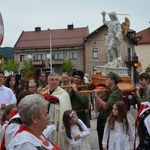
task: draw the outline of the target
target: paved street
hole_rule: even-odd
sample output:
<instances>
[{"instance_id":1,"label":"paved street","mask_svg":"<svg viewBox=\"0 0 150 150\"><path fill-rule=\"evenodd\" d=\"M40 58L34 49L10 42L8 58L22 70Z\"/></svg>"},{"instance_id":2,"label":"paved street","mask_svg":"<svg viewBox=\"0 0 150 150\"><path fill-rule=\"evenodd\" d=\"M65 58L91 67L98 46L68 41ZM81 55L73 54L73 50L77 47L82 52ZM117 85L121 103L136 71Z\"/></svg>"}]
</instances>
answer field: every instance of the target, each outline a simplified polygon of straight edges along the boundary
<instances>
[{"instance_id":1,"label":"paved street","mask_svg":"<svg viewBox=\"0 0 150 150\"><path fill-rule=\"evenodd\" d=\"M88 138L88 140L92 150L98 150L98 140L97 133L96 129L97 119L92 119L91 121L90 119L91 125L91 129L90 127L91 134ZM93 110L92 113L92 117L96 115L95 114Z\"/></svg>"},{"instance_id":2,"label":"paved street","mask_svg":"<svg viewBox=\"0 0 150 150\"><path fill-rule=\"evenodd\" d=\"M96 128L97 119L93 119L89 122L91 122L91 129L90 127L91 134L88 138L89 144L90 142L91 150L98 150L98 140ZM134 126L135 119L137 112L138 111L131 106L130 112L128 112L128 117L132 122ZM96 115L95 114L93 110L92 112L92 116ZM132 145L131 143L131 149L133 150Z\"/></svg>"}]
</instances>

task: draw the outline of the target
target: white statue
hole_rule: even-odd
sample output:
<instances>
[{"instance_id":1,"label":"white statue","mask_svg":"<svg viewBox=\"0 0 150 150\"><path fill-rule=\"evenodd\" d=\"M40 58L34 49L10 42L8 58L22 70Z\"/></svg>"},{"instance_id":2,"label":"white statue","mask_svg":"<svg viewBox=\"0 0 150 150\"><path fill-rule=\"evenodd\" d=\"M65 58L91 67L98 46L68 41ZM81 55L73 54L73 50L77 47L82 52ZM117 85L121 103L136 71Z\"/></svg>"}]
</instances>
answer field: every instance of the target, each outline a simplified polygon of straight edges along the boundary
<instances>
[{"instance_id":1,"label":"white statue","mask_svg":"<svg viewBox=\"0 0 150 150\"><path fill-rule=\"evenodd\" d=\"M118 20L117 16L115 12L111 12L110 11L109 16L111 20L107 21L105 17L106 15L106 14L103 10L102 14L103 18L103 22L108 28L108 33L107 35L105 44L107 49L106 55L108 63L104 66L113 67L122 67L123 63L121 57L121 53L120 46L123 38L121 25L119 21Z\"/></svg>"}]
</instances>

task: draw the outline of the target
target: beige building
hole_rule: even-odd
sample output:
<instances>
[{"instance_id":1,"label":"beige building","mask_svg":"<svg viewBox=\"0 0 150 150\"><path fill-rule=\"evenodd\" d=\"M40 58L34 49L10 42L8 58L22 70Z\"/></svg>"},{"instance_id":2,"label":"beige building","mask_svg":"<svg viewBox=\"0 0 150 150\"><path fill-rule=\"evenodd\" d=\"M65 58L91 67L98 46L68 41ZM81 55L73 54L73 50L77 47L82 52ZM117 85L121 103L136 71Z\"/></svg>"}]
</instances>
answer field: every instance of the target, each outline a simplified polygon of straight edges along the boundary
<instances>
[{"instance_id":1,"label":"beige building","mask_svg":"<svg viewBox=\"0 0 150 150\"><path fill-rule=\"evenodd\" d=\"M64 60L71 59L71 60L74 65L74 69L84 70L84 63L83 59L84 51L84 37L88 35L89 31L88 27L74 28L74 26L72 25L67 25L69 26L65 29L45 30L41 30L41 28L40 27L36 27L34 31L23 31L17 41L14 47L14 60L19 61L20 63L20 73L23 63L24 60L32 59L33 64L35 68L35 71L36 79L40 71L45 71L49 74L51 67L53 72L58 72L61 76L62 70L61 72L61 67L64 61Z\"/></svg>"},{"instance_id":2,"label":"beige building","mask_svg":"<svg viewBox=\"0 0 150 150\"><path fill-rule=\"evenodd\" d=\"M146 67L150 65L150 53L149 55L150 51L150 28L146 28L148 29L145 29L137 33L136 36L138 40L138 45L136 47L136 52L138 56L139 60L142 65L142 72L145 72L145 69L148 68Z\"/></svg>"}]
</instances>

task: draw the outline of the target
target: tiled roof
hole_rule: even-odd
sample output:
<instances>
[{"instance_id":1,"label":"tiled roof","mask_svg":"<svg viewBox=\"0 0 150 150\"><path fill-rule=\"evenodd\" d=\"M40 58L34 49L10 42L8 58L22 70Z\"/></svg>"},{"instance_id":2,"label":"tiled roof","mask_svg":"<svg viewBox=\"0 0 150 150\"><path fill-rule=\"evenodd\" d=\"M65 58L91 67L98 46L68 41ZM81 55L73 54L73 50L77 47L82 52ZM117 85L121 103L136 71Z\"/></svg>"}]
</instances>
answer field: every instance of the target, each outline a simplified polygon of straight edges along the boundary
<instances>
[{"instance_id":1,"label":"tiled roof","mask_svg":"<svg viewBox=\"0 0 150 150\"><path fill-rule=\"evenodd\" d=\"M80 27L82 28L64 29L59 29L49 30L31 31L23 31L19 38L14 47L14 49L24 49L49 48L50 46L50 32L51 34L51 41L52 47L61 47L78 46L83 46L84 38L86 36L89 34L89 30L88 27Z\"/></svg>"},{"instance_id":2,"label":"tiled roof","mask_svg":"<svg viewBox=\"0 0 150 150\"><path fill-rule=\"evenodd\" d=\"M135 37L135 31L131 29L129 29L127 33L127 36L131 39L129 40L133 41L134 44L137 45L137 39ZM96 33L98 32L104 28L107 28L107 26L103 24L103 25L98 28L84 38L85 41L89 38L93 36L94 34L98 34Z\"/></svg>"},{"instance_id":3,"label":"tiled roof","mask_svg":"<svg viewBox=\"0 0 150 150\"><path fill-rule=\"evenodd\" d=\"M105 27L107 26L105 25L103 25L101 26L89 34L84 38L85 41L92 36L98 32Z\"/></svg>"},{"instance_id":4,"label":"tiled roof","mask_svg":"<svg viewBox=\"0 0 150 150\"><path fill-rule=\"evenodd\" d=\"M150 28L148 28L146 29L141 31L136 34L136 37L139 38L138 45L143 44L150 44Z\"/></svg>"}]
</instances>

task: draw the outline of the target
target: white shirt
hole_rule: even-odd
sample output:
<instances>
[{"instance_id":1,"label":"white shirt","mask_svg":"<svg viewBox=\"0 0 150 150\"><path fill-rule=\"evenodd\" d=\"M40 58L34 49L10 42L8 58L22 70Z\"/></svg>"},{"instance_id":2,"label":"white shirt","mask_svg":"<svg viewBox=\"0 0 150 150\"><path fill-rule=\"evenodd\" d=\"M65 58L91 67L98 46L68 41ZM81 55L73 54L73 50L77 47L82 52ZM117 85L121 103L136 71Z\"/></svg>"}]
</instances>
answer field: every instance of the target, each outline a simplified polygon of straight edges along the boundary
<instances>
[{"instance_id":1,"label":"white shirt","mask_svg":"<svg viewBox=\"0 0 150 150\"><path fill-rule=\"evenodd\" d=\"M7 86L2 85L1 87L0 85L0 107L1 109L1 104L5 104L8 105L12 104L16 104L17 101L15 95L11 89L6 87Z\"/></svg>"},{"instance_id":2,"label":"white shirt","mask_svg":"<svg viewBox=\"0 0 150 150\"><path fill-rule=\"evenodd\" d=\"M115 121L115 125L113 130L110 129L108 125L108 122L106 122L104 130L103 138L102 142L103 146L103 148L106 148L107 144L108 141L108 148L110 150L129 150L130 148L129 142L131 141L134 146L134 131L133 126L130 120L128 118L129 128L127 132L126 134L126 127L124 128L122 123L117 123L119 122ZM109 143L108 140L108 138L109 139Z\"/></svg>"},{"instance_id":3,"label":"white shirt","mask_svg":"<svg viewBox=\"0 0 150 150\"><path fill-rule=\"evenodd\" d=\"M65 134L65 137L63 137L63 133L62 131L62 135L61 137L67 139L67 142L68 140L69 144L64 143L64 148L66 148L62 150L91 150L88 140L86 138L90 135L90 131L82 121L83 120L78 119L78 123L79 123L82 129L82 131L80 131L79 126L75 124L76 125L71 126L71 136L73 137L79 134L80 136L80 140L79 138L76 142L73 138L71 139L69 139L66 134L65 132L64 136ZM65 141L64 139L62 140Z\"/></svg>"},{"instance_id":4,"label":"white shirt","mask_svg":"<svg viewBox=\"0 0 150 150\"><path fill-rule=\"evenodd\" d=\"M44 149L52 150L53 146L50 142L49 145L50 146L46 146L42 144L44 143L32 134L26 131L22 131L22 132L17 134L10 142L7 146L6 149L9 150L37 150L36 146L37 147L43 147L43 149L46 148ZM42 139L42 136L41 137Z\"/></svg>"},{"instance_id":5,"label":"white shirt","mask_svg":"<svg viewBox=\"0 0 150 150\"><path fill-rule=\"evenodd\" d=\"M20 126L20 124L16 123L12 123L8 125L5 130L5 145L6 147L13 138L15 134L18 130ZM15 118L20 118L19 114L18 113L10 119L10 121Z\"/></svg>"},{"instance_id":6,"label":"white shirt","mask_svg":"<svg viewBox=\"0 0 150 150\"><path fill-rule=\"evenodd\" d=\"M7 146L14 137L16 133L19 129L20 128L20 124L16 123L12 123L8 125L5 130L5 146ZM44 136L47 138L52 132L52 131L56 129L56 126L54 125L49 125L51 126L47 126L47 127L43 132ZM19 116L18 112L15 116L10 119L10 121L15 118L20 118L20 114Z\"/></svg>"}]
</instances>

